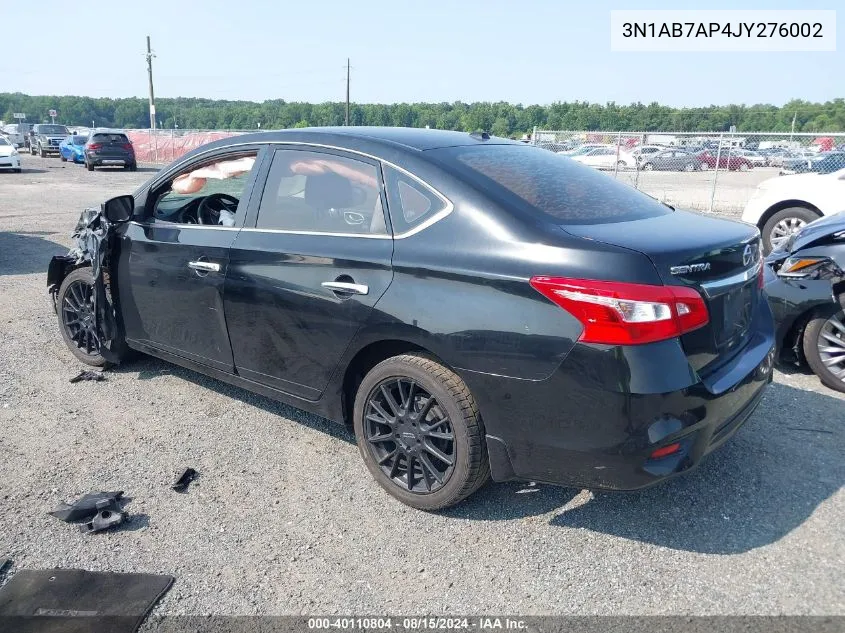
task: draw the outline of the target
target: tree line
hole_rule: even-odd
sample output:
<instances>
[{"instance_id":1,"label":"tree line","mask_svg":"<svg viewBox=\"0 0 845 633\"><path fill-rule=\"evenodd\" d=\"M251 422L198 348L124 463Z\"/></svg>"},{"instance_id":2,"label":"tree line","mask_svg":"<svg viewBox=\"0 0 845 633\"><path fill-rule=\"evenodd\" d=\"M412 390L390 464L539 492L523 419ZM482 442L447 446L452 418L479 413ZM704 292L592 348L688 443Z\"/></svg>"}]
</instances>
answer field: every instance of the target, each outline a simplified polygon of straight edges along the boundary
<instances>
[{"instance_id":1,"label":"tree line","mask_svg":"<svg viewBox=\"0 0 845 633\"><path fill-rule=\"evenodd\" d=\"M839 98L822 103L793 100L782 106L766 105L714 105L696 108L674 108L656 103L621 105L612 102L601 104L578 101L526 106L502 102L448 103L350 104L350 125L410 126L469 131L484 130L500 136L517 136L535 129L673 132L727 131L734 125L738 131L790 132L793 125L796 132L845 132L845 99ZM181 98L158 98L156 105L158 124L162 128L239 130L344 125L346 105L341 102L311 103L270 100L260 102ZM148 101L140 98L96 98L77 96L35 96L18 93L0 93L0 119L11 123L15 112L25 113L29 123L50 122L49 110L56 109L58 122L70 125L128 128L149 128Z\"/></svg>"}]
</instances>

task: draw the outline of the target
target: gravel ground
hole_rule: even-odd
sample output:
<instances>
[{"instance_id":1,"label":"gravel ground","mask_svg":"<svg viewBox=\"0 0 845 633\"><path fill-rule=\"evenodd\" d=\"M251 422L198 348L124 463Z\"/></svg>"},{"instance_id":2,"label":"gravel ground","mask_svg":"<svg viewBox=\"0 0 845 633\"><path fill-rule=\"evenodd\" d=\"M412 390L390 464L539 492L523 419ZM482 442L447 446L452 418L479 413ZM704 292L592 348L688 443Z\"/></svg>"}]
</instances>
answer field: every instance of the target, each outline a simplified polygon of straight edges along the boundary
<instances>
[{"instance_id":1,"label":"gravel ground","mask_svg":"<svg viewBox=\"0 0 845 633\"><path fill-rule=\"evenodd\" d=\"M615 495L524 484L489 485L463 505L437 515L414 511L392 500L370 478L349 433L333 423L151 358L141 358L107 374L107 382L67 383L82 368L63 345L46 293L46 267L51 254L67 252L69 234L81 209L114 194L130 192L154 171L88 173L82 167L24 155L24 174L0 173L0 322L4 339L0 352L0 556L11 556L17 569L61 567L174 574L177 582L153 612L159 614L463 613L582 614L837 614L845 613L845 464L845 419L842 396L822 387L813 375L779 372L758 411L736 437L690 475L641 493ZM93 490L126 490L132 521L115 532L87 536L46 514L59 502ZM176 471L189 465L202 474L185 495L168 489Z\"/></svg>"}]
</instances>

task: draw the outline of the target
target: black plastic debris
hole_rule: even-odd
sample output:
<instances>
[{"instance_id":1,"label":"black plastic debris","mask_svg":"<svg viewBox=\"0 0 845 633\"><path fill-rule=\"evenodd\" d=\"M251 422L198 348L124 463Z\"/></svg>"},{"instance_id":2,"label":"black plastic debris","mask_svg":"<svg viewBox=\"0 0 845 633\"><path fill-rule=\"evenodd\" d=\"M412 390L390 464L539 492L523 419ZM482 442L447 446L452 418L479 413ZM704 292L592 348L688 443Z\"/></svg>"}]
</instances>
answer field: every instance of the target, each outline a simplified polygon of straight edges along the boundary
<instances>
[{"instance_id":1,"label":"black plastic debris","mask_svg":"<svg viewBox=\"0 0 845 633\"><path fill-rule=\"evenodd\" d=\"M0 557L0 579L2 579L7 570L11 567L12 561L10 558Z\"/></svg>"},{"instance_id":2,"label":"black plastic debris","mask_svg":"<svg viewBox=\"0 0 845 633\"><path fill-rule=\"evenodd\" d=\"M172 490L179 492L185 492L189 484L195 480L198 477L199 473L192 468L187 468L171 486Z\"/></svg>"},{"instance_id":3,"label":"black plastic debris","mask_svg":"<svg viewBox=\"0 0 845 633\"><path fill-rule=\"evenodd\" d=\"M68 381L71 383L77 383L83 381L105 381L106 377L102 373L88 370L84 370L79 374Z\"/></svg>"},{"instance_id":4,"label":"black plastic debris","mask_svg":"<svg viewBox=\"0 0 845 633\"><path fill-rule=\"evenodd\" d=\"M62 503L56 510L47 513L65 522L72 523L84 522L80 527L81 532L91 533L107 529L122 524L128 517L122 506L130 500L123 497L123 491L116 492L99 492L86 494L75 502L69 505Z\"/></svg>"}]
</instances>

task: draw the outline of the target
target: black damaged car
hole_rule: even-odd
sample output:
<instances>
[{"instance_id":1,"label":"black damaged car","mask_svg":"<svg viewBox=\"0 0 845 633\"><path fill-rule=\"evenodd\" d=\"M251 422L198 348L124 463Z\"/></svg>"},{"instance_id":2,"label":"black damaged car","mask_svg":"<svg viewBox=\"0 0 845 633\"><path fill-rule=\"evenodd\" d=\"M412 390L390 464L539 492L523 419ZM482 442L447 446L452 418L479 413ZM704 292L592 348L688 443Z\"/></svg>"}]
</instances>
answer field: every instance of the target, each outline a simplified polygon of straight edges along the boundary
<instances>
[{"instance_id":1,"label":"black damaged car","mask_svg":"<svg viewBox=\"0 0 845 633\"><path fill-rule=\"evenodd\" d=\"M146 353L352 426L362 456L373 476L391 495L416 508L435 510L462 500L489 480L519 479L615 490L639 489L690 469L735 433L754 411L771 379L775 328L763 294L759 231L749 225L676 210L574 161L536 147L479 134L413 129L347 127L251 134L218 141L197 149L160 172L130 196L120 196L82 214L76 233L77 248L51 262L48 277L63 338L76 357L92 366L123 360L131 349Z\"/></svg>"},{"instance_id":2,"label":"black damaged car","mask_svg":"<svg viewBox=\"0 0 845 633\"><path fill-rule=\"evenodd\" d=\"M775 317L780 360L801 365L808 365L825 386L845 393L845 213L838 213L812 222L794 234L779 248L773 251L767 258L765 290Z\"/></svg>"}]
</instances>

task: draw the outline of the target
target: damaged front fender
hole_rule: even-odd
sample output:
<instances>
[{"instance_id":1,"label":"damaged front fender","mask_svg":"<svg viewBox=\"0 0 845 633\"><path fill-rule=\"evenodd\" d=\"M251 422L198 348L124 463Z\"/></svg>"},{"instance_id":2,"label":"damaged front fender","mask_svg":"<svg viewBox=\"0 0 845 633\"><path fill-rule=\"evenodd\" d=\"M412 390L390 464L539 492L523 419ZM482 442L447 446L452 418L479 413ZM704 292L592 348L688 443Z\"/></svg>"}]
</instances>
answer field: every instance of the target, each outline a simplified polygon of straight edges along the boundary
<instances>
[{"instance_id":1,"label":"damaged front fender","mask_svg":"<svg viewBox=\"0 0 845 633\"><path fill-rule=\"evenodd\" d=\"M57 304L57 297L63 281L72 270L90 265L94 284L93 300L96 325L101 334L99 352L108 362L115 363L119 362L119 356L112 350L118 335L117 317L110 284L110 267L113 260L112 256L116 242L115 230L120 224L109 222L105 214L106 204L99 208L93 207L83 210L72 234L74 245L66 255L54 256L49 263L47 278L48 291L52 296L54 310L59 313L60 308Z\"/></svg>"}]
</instances>

